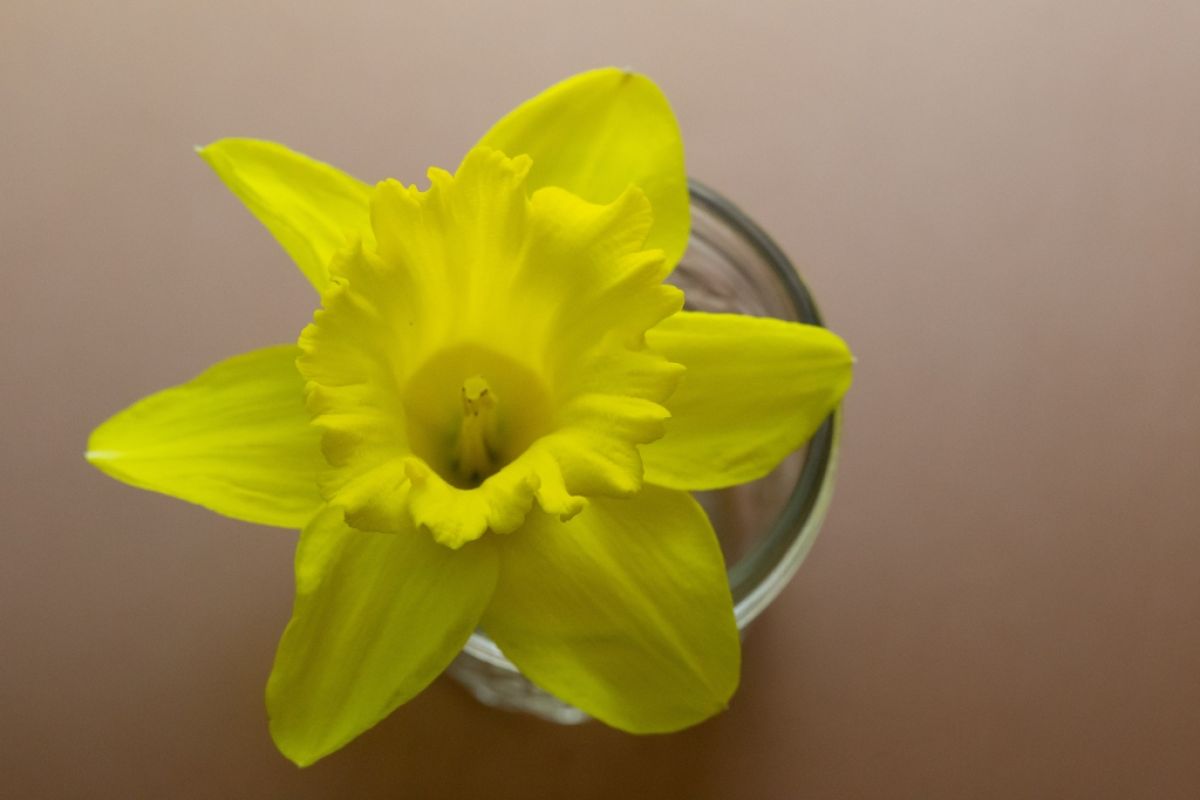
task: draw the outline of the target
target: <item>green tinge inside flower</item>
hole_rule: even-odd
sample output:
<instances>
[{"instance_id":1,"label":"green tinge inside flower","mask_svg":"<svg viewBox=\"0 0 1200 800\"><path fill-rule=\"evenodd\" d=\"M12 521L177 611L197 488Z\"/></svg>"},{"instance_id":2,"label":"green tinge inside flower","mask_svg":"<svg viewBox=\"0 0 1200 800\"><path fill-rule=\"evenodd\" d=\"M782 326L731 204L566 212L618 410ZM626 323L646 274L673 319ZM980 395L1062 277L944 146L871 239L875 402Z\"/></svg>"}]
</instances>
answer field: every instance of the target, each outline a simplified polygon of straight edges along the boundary
<instances>
[{"instance_id":1,"label":"green tinge inside flower","mask_svg":"<svg viewBox=\"0 0 1200 800\"><path fill-rule=\"evenodd\" d=\"M512 359L478 345L462 345L434 356L409 379L403 398L408 437L413 453L424 460L435 472L452 485L464 489L474 488L510 463L550 429L551 409L543 381L533 372Z\"/></svg>"},{"instance_id":2,"label":"green tinge inside flower","mask_svg":"<svg viewBox=\"0 0 1200 800\"><path fill-rule=\"evenodd\" d=\"M359 529L389 532L424 526L442 543L455 548L488 532L507 533L520 528L535 502L545 511L567 519L581 510L588 496L627 496L642 488L642 466L637 447L662 437L668 413L662 405L674 389L682 369L646 347L645 332L681 307L682 294L661 282L668 270L660 252L641 249L652 218L643 193L632 188L607 205L591 204L561 189L542 189L528 196L524 182L531 161L480 147L467 156L456 175L431 169L429 191L386 181L372 194L371 215L377 248L360 245L340 253L331 266L323 307L301 337L299 367L308 380L308 399L330 468L321 479L323 494Z\"/></svg>"}]
</instances>

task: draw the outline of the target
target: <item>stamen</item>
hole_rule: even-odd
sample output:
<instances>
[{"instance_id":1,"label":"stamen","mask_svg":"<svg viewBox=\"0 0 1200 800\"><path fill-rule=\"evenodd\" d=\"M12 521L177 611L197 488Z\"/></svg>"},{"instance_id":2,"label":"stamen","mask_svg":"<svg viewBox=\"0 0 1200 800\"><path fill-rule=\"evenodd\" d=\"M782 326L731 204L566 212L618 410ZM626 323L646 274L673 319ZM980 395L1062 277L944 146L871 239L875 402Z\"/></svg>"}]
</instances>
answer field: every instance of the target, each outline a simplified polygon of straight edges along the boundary
<instances>
[{"instance_id":1,"label":"stamen","mask_svg":"<svg viewBox=\"0 0 1200 800\"><path fill-rule=\"evenodd\" d=\"M464 381L461 392L463 413L456 450L455 469L459 478L469 486L476 486L493 473L499 465L496 454L497 424L496 406L499 400L486 381L480 376L475 376Z\"/></svg>"}]
</instances>

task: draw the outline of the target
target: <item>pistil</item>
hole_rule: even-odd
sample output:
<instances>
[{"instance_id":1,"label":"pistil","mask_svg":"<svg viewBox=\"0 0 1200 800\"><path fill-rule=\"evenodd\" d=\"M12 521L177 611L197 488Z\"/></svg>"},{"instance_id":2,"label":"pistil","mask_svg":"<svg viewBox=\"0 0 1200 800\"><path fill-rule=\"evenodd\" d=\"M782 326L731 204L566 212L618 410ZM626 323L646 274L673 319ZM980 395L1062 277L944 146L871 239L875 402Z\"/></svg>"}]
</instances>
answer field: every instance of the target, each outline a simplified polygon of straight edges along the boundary
<instances>
[{"instance_id":1,"label":"pistil","mask_svg":"<svg viewBox=\"0 0 1200 800\"><path fill-rule=\"evenodd\" d=\"M476 486L493 473L499 465L496 453L498 421L496 411L498 399L486 381L480 376L474 376L463 383L461 394L463 416L461 421L456 449L455 469L460 479L469 486Z\"/></svg>"}]
</instances>

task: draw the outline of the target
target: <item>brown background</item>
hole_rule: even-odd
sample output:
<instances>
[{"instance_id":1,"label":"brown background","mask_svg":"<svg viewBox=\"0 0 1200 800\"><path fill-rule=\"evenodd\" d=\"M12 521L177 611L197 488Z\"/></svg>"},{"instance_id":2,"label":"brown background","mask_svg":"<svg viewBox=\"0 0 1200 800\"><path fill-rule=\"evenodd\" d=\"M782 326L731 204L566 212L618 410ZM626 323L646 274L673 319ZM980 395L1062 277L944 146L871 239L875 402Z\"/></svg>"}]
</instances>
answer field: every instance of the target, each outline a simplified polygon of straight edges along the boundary
<instances>
[{"instance_id":1,"label":"brown background","mask_svg":"<svg viewBox=\"0 0 1200 800\"><path fill-rule=\"evenodd\" d=\"M575 797L1190 798L1200 796L1200 65L1200 6L1194 2L604 3L355 4L277 3L5 3L0 11L0 374L3 380L0 557L0 794L10 797ZM450 165L496 116L567 73L611 62L652 74L674 101L689 148L690 171L741 203L800 263L830 322L855 348L861 364L849 399L839 495L809 562L747 640L744 685L728 714L681 735L637 739L595 726L568 730L480 707L446 680L340 753L301 773L277 755L268 738L261 692L291 601L291 533L237 523L106 479L81 460L87 431L111 412L235 352L295 337L315 299L279 249L189 150L224 134L272 137L366 177L419 178L428 164Z\"/></svg>"}]
</instances>

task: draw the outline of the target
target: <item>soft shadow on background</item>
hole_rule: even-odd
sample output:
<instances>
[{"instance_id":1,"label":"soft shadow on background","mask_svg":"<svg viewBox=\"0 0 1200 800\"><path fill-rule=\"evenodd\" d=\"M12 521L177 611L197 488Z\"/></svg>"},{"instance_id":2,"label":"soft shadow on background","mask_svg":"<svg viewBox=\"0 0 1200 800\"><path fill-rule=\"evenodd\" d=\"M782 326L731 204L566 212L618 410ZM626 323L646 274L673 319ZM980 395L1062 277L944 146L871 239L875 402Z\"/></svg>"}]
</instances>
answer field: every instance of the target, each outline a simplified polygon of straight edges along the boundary
<instances>
[{"instance_id":1,"label":"soft shadow on background","mask_svg":"<svg viewBox=\"0 0 1200 800\"><path fill-rule=\"evenodd\" d=\"M0 264L0 373L3 383L0 561L0 794L15 797L582 797L1191 798L1200 796L1200 318L1200 6L1194 3L1059 2L741 3L468 4L352 3L9 3L0 14ZM830 323L858 353L837 499L808 563L747 639L744 684L729 713L677 736L634 738L593 725L569 730L482 708L446 680L340 753L301 773L275 753L267 733L262 688L291 602L292 533L241 524L107 480L81 459L88 430L114 411L234 353L296 337L316 299L279 249L190 150L227 134L274 138L368 179L419 180L429 164L451 167L480 133L510 106L572 72L605 64L634 67L657 79L677 107L692 173L743 205L800 264Z\"/></svg>"}]
</instances>

